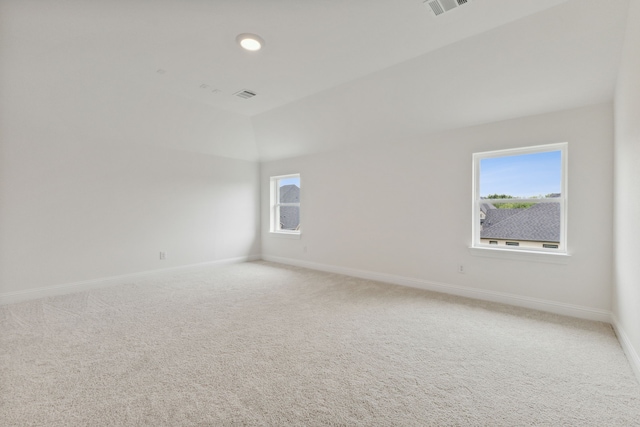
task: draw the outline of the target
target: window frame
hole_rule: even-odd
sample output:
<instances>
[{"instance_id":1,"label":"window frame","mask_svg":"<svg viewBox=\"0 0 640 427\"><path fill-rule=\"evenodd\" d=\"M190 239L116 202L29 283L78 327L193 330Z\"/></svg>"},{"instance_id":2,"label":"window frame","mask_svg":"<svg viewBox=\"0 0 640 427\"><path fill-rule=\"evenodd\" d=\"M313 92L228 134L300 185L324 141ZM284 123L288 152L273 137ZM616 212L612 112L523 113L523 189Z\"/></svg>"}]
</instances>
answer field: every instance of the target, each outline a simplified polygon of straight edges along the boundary
<instances>
[{"instance_id":1,"label":"window frame","mask_svg":"<svg viewBox=\"0 0 640 427\"><path fill-rule=\"evenodd\" d=\"M515 253L519 252L561 255L568 255L567 233L568 203L568 142L541 145L473 153L472 223L472 250L479 249ZM491 199L491 203L512 203L516 202L527 203L560 203L560 241L557 249L553 248L501 245L497 248L495 244L482 243L480 235L481 230L480 213L480 205L488 199L480 199L480 163L482 159L559 151L561 155L561 170L560 197L544 199L526 198L502 199Z\"/></svg>"},{"instance_id":2,"label":"window frame","mask_svg":"<svg viewBox=\"0 0 640 427\"><path fill-rule=\"evenodd\" d=\"M283 179L298 178L300 191L302 191L302 182L300 173L272 176L270 178L270 233L277 235L295 237L299 237L301 233L301 203L279 203L279 181ZM280 207L285 207L287 206L293 206L298 207L299 213L299 225L297 230L284 230L279 228L280 221L279 211Z\"/></svg>"}]
</instances>

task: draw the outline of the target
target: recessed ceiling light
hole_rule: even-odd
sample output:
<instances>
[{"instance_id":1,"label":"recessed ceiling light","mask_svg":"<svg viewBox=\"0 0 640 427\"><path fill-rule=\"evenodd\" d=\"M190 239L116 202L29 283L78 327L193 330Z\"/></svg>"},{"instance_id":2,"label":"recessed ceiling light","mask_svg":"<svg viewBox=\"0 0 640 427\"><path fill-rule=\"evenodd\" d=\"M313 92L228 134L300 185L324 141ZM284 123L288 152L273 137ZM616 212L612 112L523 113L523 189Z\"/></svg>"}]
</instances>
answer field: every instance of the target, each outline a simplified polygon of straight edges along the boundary
<instances>
[{"instance_id":1,"label":"recessed ceiling light","mask_svg":"<svg viewBox=\"0 0 640 427\"><path fill-rule=\"evenodd\" d=\"M244 33L237 36L236 40L240 45L242 47L247 50L251 51L255 51L259 50L264 46L265 42L260 36L253 34L248 33Z\"/></svg>"}]
</instances>

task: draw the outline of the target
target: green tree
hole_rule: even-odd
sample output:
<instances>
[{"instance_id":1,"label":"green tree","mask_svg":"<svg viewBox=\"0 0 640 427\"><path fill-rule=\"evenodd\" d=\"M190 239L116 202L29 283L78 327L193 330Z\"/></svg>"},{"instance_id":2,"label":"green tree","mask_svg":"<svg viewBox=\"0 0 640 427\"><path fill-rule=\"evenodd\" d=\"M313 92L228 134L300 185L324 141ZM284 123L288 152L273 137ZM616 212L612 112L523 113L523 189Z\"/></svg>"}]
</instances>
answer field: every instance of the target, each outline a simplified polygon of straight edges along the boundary
<instances>
[{"instance_id":1,"label":"green tree","mask_svg":"<svg viewBox=\"0 0 640 427\"><path fill-rule=\"evenodd\" d=\"M536 203L511 202L513 203L494 203L494 206L499 209L525 209L530 207ZM512 199L516 197L510 195L504 194L491 194L486 197L486 199Z\"/></svg>"},{"instance_id":2,"label":"green tree","mask_svg":"<svg viewBox=\"0 0 640 427\"><path fill-rule=\"evenodd\" d=\"M494 204L495 207L501 209L525 209L530 207L534 205L536 203L529 203L516 202L512 203L502 203Z\"/></svg>"},{"instance_id":3,"label":"green tree","mask_svg":"<svg viewBox=\"0 0 640 427\"><path fill-rule=\"evenodd\" d=\"M485 197L488 199L513 199L514 197L514 196L503 194L491 194Z\"/></svg>"}]
</instances>

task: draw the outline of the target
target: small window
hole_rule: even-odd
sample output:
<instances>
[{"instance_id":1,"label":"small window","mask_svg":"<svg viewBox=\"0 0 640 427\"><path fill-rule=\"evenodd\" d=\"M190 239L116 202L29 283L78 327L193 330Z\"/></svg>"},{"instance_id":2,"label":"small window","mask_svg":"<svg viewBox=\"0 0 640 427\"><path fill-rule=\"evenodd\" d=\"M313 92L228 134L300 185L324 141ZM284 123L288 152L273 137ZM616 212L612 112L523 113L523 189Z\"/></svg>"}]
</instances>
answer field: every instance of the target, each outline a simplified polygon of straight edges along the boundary
<instances>
[{"instance_id":1,"label":"small window","mask_svg":"<svg viewBox=\"0 0 640 427\"><path fill-rule=\"evenodd\" d=\"M494 245L499 241L505 241L509 249L561 253L566 253L567 243L566 235L567 171L567 142L540 146L479 153L473 154L474 182L473 248Z\"/></svg>"},{"instance_id":2,"label":"small window","mask_svg":"<svg viewBox=\"0 0 640 427\"><path fill-rule=\"evenodd\" d=\"M294 175L276 176L270 178L271 203L270 224L270 232L289 234L300 234L300 200L301 186L299 173Z\"/></svg>"}]
</instances>

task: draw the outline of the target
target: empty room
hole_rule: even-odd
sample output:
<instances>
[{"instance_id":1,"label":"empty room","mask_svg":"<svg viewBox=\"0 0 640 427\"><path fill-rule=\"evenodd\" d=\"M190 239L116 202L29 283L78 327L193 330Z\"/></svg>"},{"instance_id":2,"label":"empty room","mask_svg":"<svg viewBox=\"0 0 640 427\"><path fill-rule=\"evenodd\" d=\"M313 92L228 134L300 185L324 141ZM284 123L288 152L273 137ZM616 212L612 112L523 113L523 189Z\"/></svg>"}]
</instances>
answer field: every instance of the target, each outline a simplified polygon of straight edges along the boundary
<instances>
[{"instance_id":1,"label":"empty room","mask_svg":"<svg viewBox=\"0 0 640 427\"><path fill-rule=\"evenodd\" d=\"M126 425L171 426L640 426L640 0L268 0L0 0L0 426Z\"/></svg>"}]
</instances>

